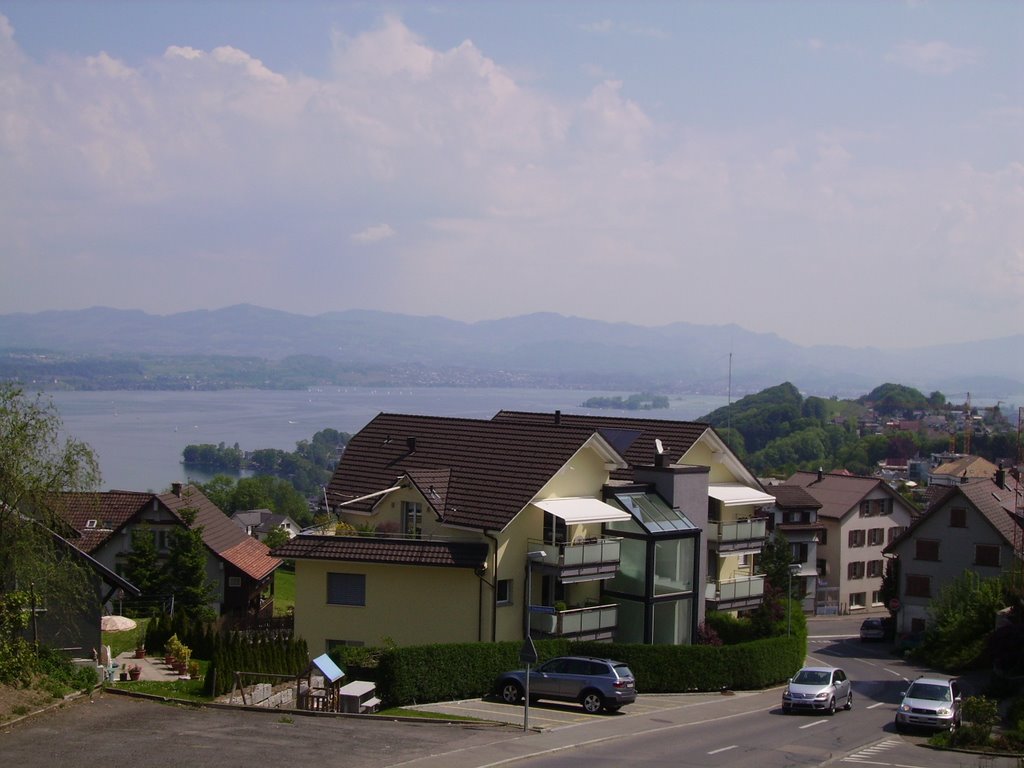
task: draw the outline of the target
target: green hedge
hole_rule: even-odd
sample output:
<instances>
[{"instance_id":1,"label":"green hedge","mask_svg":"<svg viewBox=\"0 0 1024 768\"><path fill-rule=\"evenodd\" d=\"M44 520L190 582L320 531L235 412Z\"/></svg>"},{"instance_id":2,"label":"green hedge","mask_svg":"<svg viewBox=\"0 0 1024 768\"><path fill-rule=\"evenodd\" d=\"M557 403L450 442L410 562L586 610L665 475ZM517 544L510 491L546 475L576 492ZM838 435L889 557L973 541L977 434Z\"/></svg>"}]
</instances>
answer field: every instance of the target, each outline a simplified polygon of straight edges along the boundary
<instances>
[{"instance_id":1,"label":"green hedge","mask_svg":"<svg viewBox=\"0 0 1024 768\"><path fill-rule=\"evenodd\" d=\"M775 637L730 646L614 644L560 640L535 640L540 663L554 656L576 654L609 657L627 663L634 672L640 693L667 693L759 689L785 681L802 666L806 652L806 635L794 633L792 637ZM388 706L393 706L480 697L494 692L495 679L504 671L523 668L518 659L522 643L518 642L476 643L397 647L380 649L338 648L330 653L349 679L369 680L377 684L377 693Z\"/></svg>"}]
</instances>

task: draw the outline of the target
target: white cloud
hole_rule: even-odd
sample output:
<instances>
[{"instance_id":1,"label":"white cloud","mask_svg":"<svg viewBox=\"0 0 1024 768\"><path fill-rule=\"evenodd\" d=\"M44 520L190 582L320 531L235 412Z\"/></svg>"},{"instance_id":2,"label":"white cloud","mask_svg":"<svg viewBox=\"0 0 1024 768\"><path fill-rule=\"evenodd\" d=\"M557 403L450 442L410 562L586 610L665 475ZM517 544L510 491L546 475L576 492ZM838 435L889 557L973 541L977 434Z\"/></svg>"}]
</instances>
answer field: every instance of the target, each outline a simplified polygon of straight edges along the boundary
<instances>
[{"instance_id":1,"label":"white cloud","mask_svg":"<svg viewBox=\"0 0 1024 768\"><path fill-rule=\"evenodd\" d=\"M398 233L388 224L381 224L369 227L353 235L351 239L355 242L362 243L373 243L378 242L392 238Z\"/></svg>"},{"instance_id":2,"label":"white cloud","mask_svg":"<svg viewBox=\"0 0 1024 768\"><path fill-rule=\"evenodd\" d=\"M938 40L924 42L916 41L906 41L897 45L885 58L889 61L923 74L940 75L948 74L974 64L978 61L979 57L975 51L964 48L957 48L946 42Z\"/></svg>"}]
</instances>

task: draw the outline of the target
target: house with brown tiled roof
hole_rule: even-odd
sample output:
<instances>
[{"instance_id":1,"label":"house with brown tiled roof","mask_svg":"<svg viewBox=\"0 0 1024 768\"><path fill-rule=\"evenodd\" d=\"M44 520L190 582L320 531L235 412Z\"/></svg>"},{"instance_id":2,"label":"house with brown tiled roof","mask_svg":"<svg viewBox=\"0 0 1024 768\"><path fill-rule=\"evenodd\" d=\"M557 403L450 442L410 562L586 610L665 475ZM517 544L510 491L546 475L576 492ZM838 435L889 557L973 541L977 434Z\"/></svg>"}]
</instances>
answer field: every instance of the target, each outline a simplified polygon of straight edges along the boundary
<instances>
[{"instance_id":1,"label":"house with brown tiled roof","mask_svg":"<svg viewBox=\"0 0 1024 768\"><path fill-rule=\"evenodd\" d=\"M854 475L844 470L830 473L799 471L789 478L787 484L801 487L821 504L817 517L825 528L819 538L817 568L818 589L816 612L820 614L868 611L885 612L881 591L885 565L882 550L908 527L916 516L916 509L879 478Z\"/></svg>"},{"instance_id":2,"label":"house with brown tiled roof","mask_svg":"<svg viewBox=\"0 0 1024 768\"><path fill-rule=\"evenodd\" d=\"M216 602L211 606L218 615L253 612L272 614L272 596L273 574L282 561L270 556L266 545L249 536L194 486L174 483L170 492L160 494L115 490L104 492L68 492L54 496L54 508L79 535L72 541L78 548L115 573L122 573L132 546L132 532L140 528L153 532L159 554L167 555L171 531L186 524L181 514L186 508L195 511L195 525L202 526L202 537L208 554L206 569L208 580L215 585Z\"/></svg>"},{"instance_id":3,"label":"house with brown tiled roof","mask_svg":"<svg viewBox=\"0 0 1024 768\"><path fill-rule=\"evenodd\" d=\"M789 545L791 553L791 571L794 588L792 594L802 595L801 602L804 613L816 614L818 570L818 542L825 538L826 526L818 520L818 513L823 505L802 487L797 485L780 484L771 486L767 490L775 499L775 505L766 510L769 522L769 533L781 535ZM785 585L773 585L780 588Z\"/></svg>"},{"instance_id":4,"label":"house with brown tiled roof","mask_svg":"<svg viewBox=\"0 0 1024 768\"><path fill-rule=\"evenodd\" d=\"M997 466L982 457L970 455L962 455L942 463L930 470L928 477L929 486L937 485L942 486L956 485L966 479L989 479L995 476Z\"/></svg>"},{"instance_id":5,"label":"house with brown tiled roof","mask_svg":"<svg viewBox=\"0 0 1024 768\"><path fill-rule=\"evenodd\" d=\"M587 419L548 414L500 413L491 421L380 413L350 441L326 490L327 505L341 524L322 535L301 534L273 554L296 561L295 629L315 651L341 644L464 642L556 637L651 643L689 643L703 617L706 595L720 586L708 580L703 539L709 529L709 499L733 509L770 499L751 475L729 471L741 465L709 426L657 420ZM749 530L740 538L727 517L716 540L725 550L750 540ZM744 579L721 599L754 605L752 579Z\"/></svg>"},{"instance_id":6,"label":"house with brown tiled roof","mask_svg":"<svg viewBox=\"0 0 1024 768\"><path fill-rule=\"evenodd\" d=\"M949 584L968 569L982 578L995 578L1015 568L1019 569L1024 559L1024 521L1018 513L1021 506L1021 484L1003 470L997 470L995 477L973 479L948 487L907 530L885 548L884 555L896 558L899 608L895 618L898 632L917 632L927 628L929 603Z\"/></svg>"}]
</instances>

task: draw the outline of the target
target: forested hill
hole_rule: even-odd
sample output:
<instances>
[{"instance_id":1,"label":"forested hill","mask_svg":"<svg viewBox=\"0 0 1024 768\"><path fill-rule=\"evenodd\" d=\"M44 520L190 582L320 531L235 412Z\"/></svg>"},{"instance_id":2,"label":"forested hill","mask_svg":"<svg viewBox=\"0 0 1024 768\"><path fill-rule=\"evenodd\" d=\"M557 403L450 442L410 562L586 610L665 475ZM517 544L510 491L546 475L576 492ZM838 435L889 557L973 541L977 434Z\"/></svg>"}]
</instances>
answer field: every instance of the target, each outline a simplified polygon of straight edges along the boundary
<instances>
[{"instance_id":1,"label":"forested hill","mask_svg":"<svg viewBox=\"0 0 1024 768\"><path fill-rule=\"evenodd\" d=\"M905 459L947 450L961 423L965 404L950 404L941 392L936 391L927 396L914 388L895 384L883 384L857 400L803 396L792 383L787 382L745 397L730 405L717 410L698 420L711 424L757 474L785 477L798 469L846 469L857 474L872 474L880 461L887 459ZM1016 429L997 408L971 409L981 424L972 437L972 452L994 461L1016 455ZM875 423L868 417L902 419L913 423L914 429L898 430ZM926 429L918 419L927 414L946 425L941 428Z\"/></svg>"}]
</instances>

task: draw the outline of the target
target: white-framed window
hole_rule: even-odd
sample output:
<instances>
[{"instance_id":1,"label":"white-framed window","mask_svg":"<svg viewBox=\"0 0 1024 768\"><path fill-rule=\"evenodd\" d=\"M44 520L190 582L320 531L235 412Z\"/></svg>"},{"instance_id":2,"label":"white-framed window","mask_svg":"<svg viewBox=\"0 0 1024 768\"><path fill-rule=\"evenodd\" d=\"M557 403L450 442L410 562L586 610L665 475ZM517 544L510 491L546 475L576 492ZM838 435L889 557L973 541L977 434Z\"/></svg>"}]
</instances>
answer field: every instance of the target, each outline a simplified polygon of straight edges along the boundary
<instances>
[{"instance_id":1,"label":"white-framed window","mask_svg":"<svg viewBox=\"0 0 1024 768\"><path fill-rule=\"evenodd\" d=\"M407 502L402 502L403 534L416 538L420 538L422 531L422 505L418 502Z\"/></svg>"},{"instance_id":2,"label":"white-framed window","mask_svg":"<svg viewBox=\"0 0 1024 768\"><path fill-rule=\"evenodd\" d=\"M849 605L850 609L864 609L866 606L866 593L862 592L851 593L849 597Z\"/></svg>"},{"instance_id":3,"label":"white-framed window","mask_svg":"<svg viewBox=\"0 0 1024 768\"><path fill-rule=\"evenodd\" d=\"M365 592L366 586L366 576L362 574L339 573L329 572L327 576L327 603L332 605L365 606L366 602Z\"/></svg>"},{"instance_id":4,"label":"white-framed window","mask_svg":"<svg viewBox=\"0 0 1024 768\"><path fill-rule=\"evenodd\" d=\"M97 528L97 522L96 518L87 520L85 525L86 529L93 529Z\"/></svg>"},{"instance_id":5,"label":"white-framed window","mask_svg":"<svg viewBox=\"0 0 1024 768\"><path fill-rule=\"evenodd\" d=\"M497 581L496 590L496 601L498 605L511 605L513 600L513 581L510 579L501 579Z\"/></svg>"},{"instance_id":6,"label":"white-framed window","mask_svg":"<svg viewBox=\"0 0 1024 768\"><path fill-rule=\"evenodd\" d=\"M882 604L881 590L876 590L872 592L872 606L878 606Z\"/></svg>"}]
</instances>

